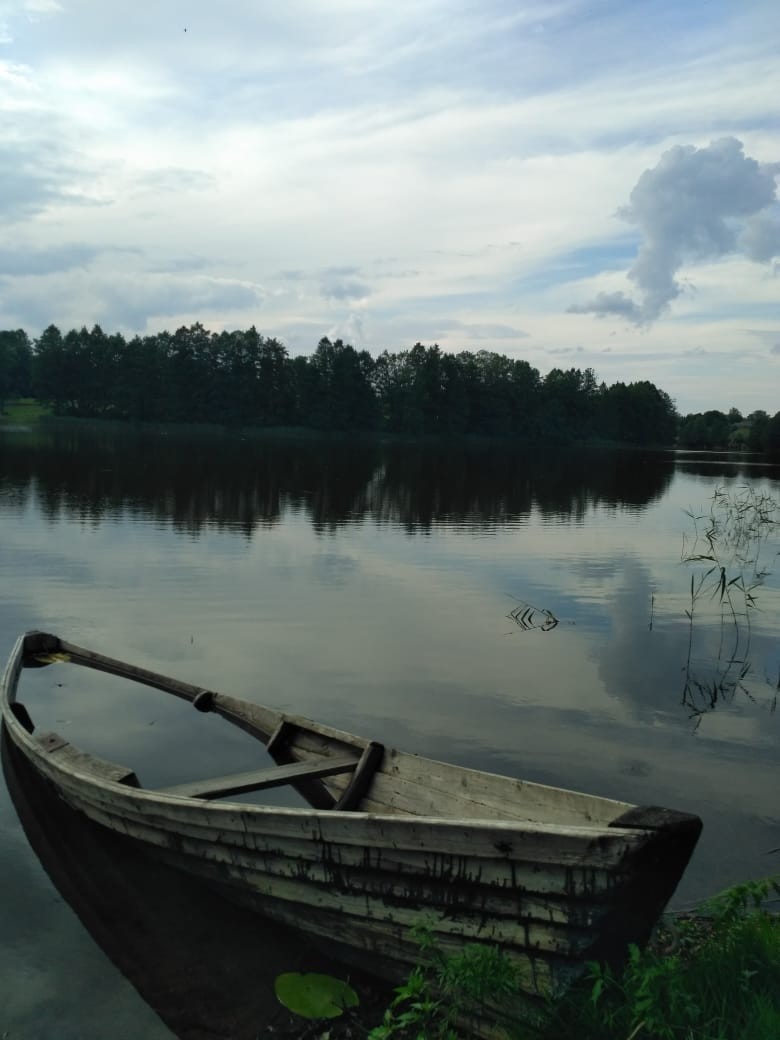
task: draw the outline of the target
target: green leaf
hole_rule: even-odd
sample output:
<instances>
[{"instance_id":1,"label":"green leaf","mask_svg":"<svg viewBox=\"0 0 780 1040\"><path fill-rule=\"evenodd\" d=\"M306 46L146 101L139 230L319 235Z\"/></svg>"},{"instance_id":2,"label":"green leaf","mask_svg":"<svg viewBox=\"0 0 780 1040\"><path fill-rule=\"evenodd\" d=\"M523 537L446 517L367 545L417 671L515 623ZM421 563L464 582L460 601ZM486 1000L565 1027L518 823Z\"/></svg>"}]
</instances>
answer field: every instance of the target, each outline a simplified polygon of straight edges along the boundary
<instances>
[{"instance_id":1,"label":"green leaf","mask_svg":"<svg viewBox=\"0 0 780 1040\"><path fill-rule=\"evenodd\" d=\"M275 994L280 1003L294 1013L308 1019L324 1019L335 1018L341 1015L345 1008L358 1006L359 1002L357 994L347 983L328 975L313 973L283 973L275 979Z\"/></svg>"}]
</instances>

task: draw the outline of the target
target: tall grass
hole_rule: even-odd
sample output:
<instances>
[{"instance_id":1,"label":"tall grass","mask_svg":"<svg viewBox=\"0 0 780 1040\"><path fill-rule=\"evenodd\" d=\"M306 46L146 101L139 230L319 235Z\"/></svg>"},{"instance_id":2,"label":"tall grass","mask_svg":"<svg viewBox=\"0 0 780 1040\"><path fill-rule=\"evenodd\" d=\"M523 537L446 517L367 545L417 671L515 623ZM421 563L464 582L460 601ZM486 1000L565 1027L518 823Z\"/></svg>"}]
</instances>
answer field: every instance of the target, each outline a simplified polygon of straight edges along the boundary
<instances>
[{"instance_id":1,"label":"tall grass","mask_svg":"<svg viewBox=\"0 0 780 1040\"><path fill-rule=\"evenodd\" d=\"M512 964L500 951L471 946L455 957L443 957L422 928L420 960L385 1012L381 1023L368 1032L369 1040L466 1040L476 1035L518 1040L735 1040L778 1040L780 1036L780 916L770 912L768 900L780 891L780 879L774 878L733 887L705 904L695 914L663 921L656 940L646 951L631 945L622 972L594 962L588 964L584 977L565 996L532 1015L511 1021L519 988ZM470 1018L480 1023L479 1028L462 1024Z\"/></svg>"},{"instance_id":2,"label":"tall grass","mask_svg":"<svg viewBox=\"0 0 780 1040\"><path fill-rule=\"evenodd\" d=\"M629 948L629 958L623 972L618 974L599 964L590 964L585 982L555 1009L542 1034L545 1040L576 1035L581 1040L726 1040L776 1040L780 1035L780 917L770 913L763 903L772 892L780 893L778 878L733 887L704 905L700 912L667 929L672 938L670 950Z\"/></svg>"}]
</instances>

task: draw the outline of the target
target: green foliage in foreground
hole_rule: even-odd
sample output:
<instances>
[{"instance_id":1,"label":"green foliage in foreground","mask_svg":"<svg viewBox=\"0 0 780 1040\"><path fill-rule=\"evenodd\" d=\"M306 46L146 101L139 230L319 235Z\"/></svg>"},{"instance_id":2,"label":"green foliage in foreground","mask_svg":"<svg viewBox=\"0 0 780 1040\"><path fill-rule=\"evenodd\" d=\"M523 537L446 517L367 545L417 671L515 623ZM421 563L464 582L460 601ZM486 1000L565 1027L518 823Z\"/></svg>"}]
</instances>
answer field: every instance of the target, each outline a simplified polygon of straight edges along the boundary
<instances>
[{"instance_id":1,"label":"green foliage in foreground","mask_svg":"<svg viewBox=\"0 0 780 1040\"><path fill-rule=\"evenodd\" d=\"M533 1017L508 1027L506 1010L519 989L512 964L499 951L473 946L453 957L443 957L423 928L417 931L422 946L420 960L385 1012L382 1023L369 1032L369 1040L464 1040L474 1034L461 1024L470 1016L478 1016L484 1025L510 1040L560 1040L576 1036L577 1040L776 1040L780 1035L780 917L764 909L765 900L780 890L778 877L733 887L703 905L698 915L661 926L669 949L630 947L625 968L618 973L601 964L590 963L583 981L563 998Z\"/></svg>"},{"instance_id":2,"label":"green foliage in foreground","mask_svg":"<svg viewBox=\"0 0 780 1040\"><path fill-rule=\"evenodd\" d=\"M463 1021L471 1018L488 1019L494 1014L493 1007L502 1003L517 995L519 987L514 965L498 949L470 944L458 955L444 956L438 948L429 929L423 921L414 931L421 948L420 963L413 969L405 983L396 989L394 999L386 1010L381 1024L369 1032L369 1040L390 1040L396 1038L435 1040L455 1040L472 1034L458 1031Z\"/></svg>"},{"instance_id":3,"label":"green foliage in foreground","mask_svg":"<svg viewBox=\"0 0 780 1040\"><path fill-rule=\"evenodd\" d=\"M780 893L778 879L768 879L732 887L703 906L701 915L683 921L671 931L674 951L667 953L630 948L628 962L620 976L597 964L590 964L587 981L591 989L587 1000L573 994L555 1013L552 1036L566 1035L576 1022L578 1036L586 1040L610 1040L614 1037L635 1037L644 1040L771 1040L780 1036L780 919L761 908L772 891Z\"/></svg>"},{"instance_id":4,"label":"green foliage in foreground","mask_svg":"<svg viewBox=\"0 0 780 1040\"><path fill-rule=\"evenodd\" d=\"M316 973L302 973L292 972L279 975L275 981L275 993L279 1002L294 1013L304 1018L317 1020L340 1017L346 1009L358 1006L359 1002L357 994L347 983L328 975Z\"/></svg>"}]
</instances>

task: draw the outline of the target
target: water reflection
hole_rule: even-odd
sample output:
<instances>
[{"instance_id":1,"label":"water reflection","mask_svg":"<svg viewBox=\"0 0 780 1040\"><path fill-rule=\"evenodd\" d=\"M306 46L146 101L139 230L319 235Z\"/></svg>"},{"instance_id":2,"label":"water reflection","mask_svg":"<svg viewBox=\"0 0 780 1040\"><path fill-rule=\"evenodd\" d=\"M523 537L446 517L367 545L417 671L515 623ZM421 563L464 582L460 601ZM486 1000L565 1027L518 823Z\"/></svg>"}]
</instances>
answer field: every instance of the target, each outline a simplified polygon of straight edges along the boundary
<instances>
[{"instance_id":1,"label":"water reflection","mask_svg":"<svg viewBox=\"0 0 780 1040\"><path fill-rule=\"evenodd\" d=\"M67 426L36 429L27 436L0 434L0 495L4 509L22 513L33 501L50 523L67 516L94 523L124 514L170 524L189 535L199 535L205 527L239 529L249 537L260 528L277 525L286 510L301 511L318 532L367 519L417 532L430 532L434 525L449 524L475 529L523 523L535 512L544 519L582 522L590 508L643 508L664 494L674 471L672 456L658 452L550 451L499 443L459 442L421 445L335 438L253 438Z\"/></svg>"},{"instance_id":2,"label":"water reflection","mask_svg":"<svg viewBox=\"0 0 780 1040\"><path fill-rule=\"evenodd\" d=\"M758 476L777 473L777 463L763 455L745 453L698 451L679 450L674 452L677 469L683 473L711 478L719 476L734 479L754 479Z\"/></svg>"},{"instance_id":3,"label":"water reflection","mask_svg":"<svg viewBox=\"0 0 780 1040\"><path fill-rule=\"evenodd\" d=\"M777 468L750 478L745 460L676 461L671 453L569 451L548 453L495 444L424 445L331 439L265 440L68 426L0 437L0 650L7 652L19 630L46 629L166 673L305 715L422 754L638 802L676 806L705 816L705 834L689 875L694 895L767 871L762 850L776 846L778 714L770 715L765 676L777 677L777 621L780 611L777 575L767 582L751 631L751 699L741 689L709 706L697 729L683 700L689 631L685 615L690 575L679 559L686 509L704 504L716 483L752 482L778 494ZM216 732L195 743L194 720L164 720L153 703L106 699L100 689L41 689L35 712L51 707L54 729L78 714L99 740L94 750L141 770L145 779L170 770L170 784L191 778L192 757L207 753L224 759L223 773L243 767L241 748ZM702 614L689 673L703 683L717 630ZM546 611L560 623L545 632Z\"/></svg>"},{"instance_id":4,"label":"water reflection","mask_svg":"<svg viewBox=\"0 0 780 1040\"><path fill-rule=\"evenodd\" d=\"M605 690L616 700L631 707L637 718L646 723L663 722L677 726L699 725L703 715L720 708L742 709L749 705L757 724L741 737L752 742L760 737L760 714L775 710L777 695L774 678L769 674L777 644L771 627L753 626L748 653L735 660L733 626L724 626L721 614L712 609L691 621L686 614L689 574L680 568L659 591L657 575L635 554L622 554L588 569L592 580L597 580L604 591L609 639L594 639L591 654L596 661ZM579 623L584 630L594 631L586 616Z\"/></svg>"}]
</instances>

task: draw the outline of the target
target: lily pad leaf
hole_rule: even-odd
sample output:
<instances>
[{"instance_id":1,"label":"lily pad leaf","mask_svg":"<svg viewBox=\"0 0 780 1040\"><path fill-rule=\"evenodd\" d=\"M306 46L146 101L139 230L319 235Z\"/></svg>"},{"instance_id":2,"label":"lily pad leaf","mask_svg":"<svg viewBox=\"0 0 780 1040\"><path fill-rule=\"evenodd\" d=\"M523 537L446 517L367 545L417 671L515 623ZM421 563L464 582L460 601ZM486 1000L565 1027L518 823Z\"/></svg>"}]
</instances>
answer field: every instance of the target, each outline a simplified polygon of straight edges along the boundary
<instances>
[{"instance_id":1,"label":"lily pad leaf","mask_svg":"<svg viewBox=\"0 0 780 1040\"><path fill-rule=\"evenodd\" d=\"M345 1008L358 1006L359 1000L354 990L346 983L329 975L314 973L285 973L278 976L275 981L275 994L280 1003L296 1014L308 1019L323 1019L336 1018L342 1014Z\"/></svg>"}]
</instances>

